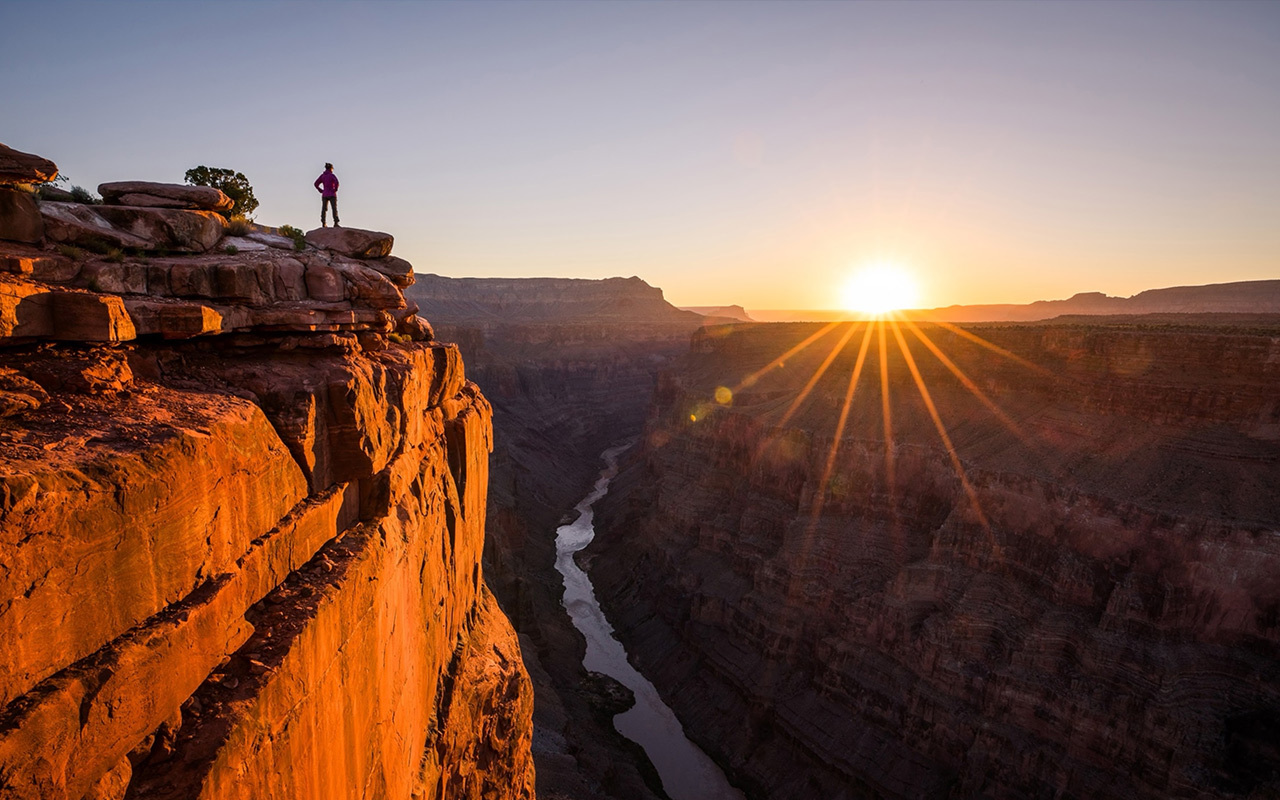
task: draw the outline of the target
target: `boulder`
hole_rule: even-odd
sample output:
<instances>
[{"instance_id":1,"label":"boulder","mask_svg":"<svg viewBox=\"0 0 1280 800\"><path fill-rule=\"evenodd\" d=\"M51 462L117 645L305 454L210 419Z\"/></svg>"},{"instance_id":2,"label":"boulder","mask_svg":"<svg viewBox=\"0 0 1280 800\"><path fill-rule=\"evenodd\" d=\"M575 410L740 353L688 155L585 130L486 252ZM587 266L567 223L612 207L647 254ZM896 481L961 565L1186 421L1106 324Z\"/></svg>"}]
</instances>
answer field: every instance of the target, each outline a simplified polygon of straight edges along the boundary
<instances>
[{"instance_id":1,"label":"boulder","mask_svg":"<svg viewBox=\"0 0 1280 800\"><path fill-rule=\"evenodd\" d=\"M54 162L39 156L12 149L4 144L0 144L0 183L25 183L30 184L48 182L57 177L58 170Z\"/></svg>"},{"instance_id":2,"label":"boulder","mask_svg":"<svg viewBox=\"0 0 1280 800\"><path fill-rule=\"evenodd\" d=\"M406 304L403 294L393 283L377 271L366 267L363 262L348 261L341 259L334 259L332 266L346 282L345 298L365 307L383 309L403 308Z\"/></svg>"},{"instance_id":3,"label":"boulder","mask_svg":"<svg viewBox=\"0 0 1280 800\"><path fill-rule=\"evenodd\" d=\"M166 339L184 339L206 334L215 334L223 332L223 316L210 306L197 303L131 299L125 299L124 303L139 335L159 335Z\"/></svg>"},{"instance_id":4,"label":"boulder","mask_svg":"<svg viewBox=\"0 0 1280 800\"><path fill-rule=\"evenodd\" d=\"M51 309L52 331L51 338L67 341L101 341L106 342L130 340L136 338L136 331L120 297L80 292L60 292L53 292Z\"/></svg>"},{"instance_id":5,"label":"boulder","mask_svg":"<svg viewBox=\"0 0 1280 800\"><path fill-rule=\"evenodd\" d=\"M241 237L228 235L224 240L223 244L228 247L235 247L237 251L241 252L269 250L269 245L247 237Z\"/></svg>"},{"instance_id":6,"label":"boulder","mask_svg":"<svg viewBox=\"0 0 1280 800\"><path fill-rule=\"evenodd\" d=\"M101 183L97 188L105 203L112 205L217 211L230 211L234 203L227 195L220 190L212 187L139 181Z\"/></svg>"},{"instance_id":7,"label":"boulder","mask_svg":"<svg viewBox=\"0 0 1280 800\"><path fill-rule=\"evenodd\" d=\"M97 206L96 211L116 228L122 229L149 242L148 250L165 249L178 252L205 252L215 245L223 235L226 224L224 218L215 212L171 209L115 206Z\"/></svg>"},{"instance_id":8,"label":"boulder","mask_svg":"<svg viewBox=\"0 0 1280 800\"><path fill-rule=\"evenodd\" d=\"M144 238L116 228L98 213L100 206L60 202L45 202L38 205L45 227L45 235L51 241L76 246L148 249L149 242Z\"/></svg>"},{"instance_id":9,"label":"boulder","mask_svg":"<svg viewBox=\"0 0 1280 800\"><path fill-rule=\"evenodd\" d=\"M74 280L81 271L81 265L71 258L58 254L48 253L30 259L31 272L29 276L32 280L50 283L64 283Z\"/></svg>"},{"instance_id":10,"label":"boulder","mask_svg":"<svg viewBox=\"0 0 1280 800\"><path fill-rule=\"evenodd\" d=\"M146 265L133 261L118 262L108 261L91 261L83 265L79 273L80 279L78 285L84 286L97 292L113 294L135 294L144 295L149 293L147 281L148 270Z\"/></svg>"},{"instance_id":11,"label":"boulder","mask_svg":"<svg viewBox=\"0 0 1280 800\"><path fill-rule=\"evenodd\" d=\"M241 238L276 249L292 251L296 250L295 242L292 238L278 234L256 230Z\"/></svg>"},{"instance_id":12,"label":"boulder","mask_svg":"<svg viewBox=\"0 0 1280 800\"><path fill-rule=\"evenodd\" d=\"M367 260L367 265L382 274L397 286L402 288L412 285L415 281L412 264L404 259L393 256Z\"/></svg>"},{"instance_id":13,"label":"boulder","mask_svg":"<svg viewBox=\"0 0 1280 800\"><path fill-rule=\"evenodd\" d=\"M314 246L355 258L368 259L382 258L390 254L393 243L393 236L387 233L353 228L334 227L314 229L306 233L306 241Z\"/></svg>"},{"instance_id":14,"label":"boulder","mask_svg":"<svg viewBox=\"0 0 1280 800\"><path fill-rule=\"evenodd\" d=\"M415 341L425 341L429 342L434 340L434 332L428 321L416 314L407 316L396 323L395 332L406 336Z\"/></svg>"},{"instance_id":15,"label":"boulder","mask_svg":"<svg viewBox=\"0 0 1280 800\"><path fill-rule=\"evenodd\" d=\"M0 187L0 239L29 243L37 243L43 238L44 224L34 196L26 191L10 188Z\"/></svg>"},{"instance_id":16,"label":"boulder","mask_svg":"<svg viewBox=\"0 0 1280 800\"><path fill-rule=\"evenodd\" d=\"M317 264L307 266L305 274L305 283L308 297L313 300L324 302L342 302L346 297L344 282L338 270L330 266Z\"/></svg>"},{"instance_id":17,"label":"boulder","mask_svg":"<svg viewBox=\"0 0 1280 800\"><path fill-rule=\"evenodd\" d=\"M0 417L12 416L39 408L48 398L48 394L43 387L12 369L0 368Z\"/></svg>"},{"instance_id":18,"label":"boulder","mask_svg":"<svg viewBox=\"0 0 1280 800\"><path fill-rule=\"evenodd\" d=\"M5 275L0 275L0 340L7 338L47 337L52 332L51 295L47 288L25 281L11 279L7 281Z\"/></svg>"},{"instance_id":19,"label":"boulder","mask_svg":"<svg viewBox=\"0 0 1280 800\"><path fill-rule=\"evenodd\" d=\"M176 252L205 252L220 240L225 227L225 220L217 213L206 211L46 202L39 206L44 219L46 236L53 241L82 246L128 247L146 250L168 250Z\"/></svg>"}]
</instances>

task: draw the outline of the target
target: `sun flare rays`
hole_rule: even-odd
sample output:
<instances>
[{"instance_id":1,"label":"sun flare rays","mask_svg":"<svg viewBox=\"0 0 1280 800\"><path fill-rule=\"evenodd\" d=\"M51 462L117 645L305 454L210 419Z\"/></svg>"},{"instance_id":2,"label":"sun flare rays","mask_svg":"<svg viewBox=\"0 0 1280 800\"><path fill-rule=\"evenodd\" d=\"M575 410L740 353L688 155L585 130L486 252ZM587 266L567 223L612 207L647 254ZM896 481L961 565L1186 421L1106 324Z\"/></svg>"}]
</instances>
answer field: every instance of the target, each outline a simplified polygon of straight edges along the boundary
<instances>
[{"instance_id":1,"label":"sun flare rays","mask_svg":"<svg viewBox=\"0 0 1280 800\"><path fill-rule=\"evenodd\" d=\"M847 491L848 483L840 483L841 457L850 436L867 437L874 419L883 454L881 481L894 540L895 558L906 551L899 534L897 425L904 425L908 443L921 434L920 423L912 423L910 409L920 409L934 438L960 488L967 519L985 532L993 559L1003 559L982 500L930 382L957 385L1020 444L1031 448L1033 436L993 398L991 387L983 388L958 358L944 350L947 342L973 345L1042 376L1052 376L1048 370L968 330L947 322L913 317L891 309L870 316L864 322L832 322L821 327L739 382L731 394L765 385L769 376L787 364L808 364L812 372L783 405L780 397L767 431L754 449L753 464L781 441L789 423L802 417L810 426L838 405L825 452L814 453L804 495L806 522L799 532L797 568L802 571L814 547L819 525L834 492ZM840 391L824 379L838 362L850 371ZM892 377L900 367L915 389L918 405L908 402L900 381ZM878 372L867 390L860 392L864 371ZM808 352L841 326L845 329L816 352ZM940 368L922 369L921 357L936 361ZM800 376L779 377L779 386ZM866 394L879 388L879 402ZM955 335L955 339L937 336L939 330ZM852 341L860 333L855 356ZM765 399L777 394L777 390L764 392Z\"/></svg>"}]
</instances>

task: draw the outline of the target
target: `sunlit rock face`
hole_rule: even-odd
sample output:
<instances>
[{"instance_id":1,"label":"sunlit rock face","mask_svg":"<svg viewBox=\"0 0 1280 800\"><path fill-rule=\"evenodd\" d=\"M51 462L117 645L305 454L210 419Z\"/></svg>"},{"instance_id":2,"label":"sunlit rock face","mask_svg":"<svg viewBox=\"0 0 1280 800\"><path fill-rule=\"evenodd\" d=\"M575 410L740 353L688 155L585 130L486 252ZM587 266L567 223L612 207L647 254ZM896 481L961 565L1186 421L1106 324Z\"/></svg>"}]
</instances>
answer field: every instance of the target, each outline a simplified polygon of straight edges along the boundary
<instances>
[{"instance_id":1,"label":"sunlit rock face","mask_svg":"<svg viewBox=\"0 0 1280 800\"><path fill-rule=\"evenodd\" d=\"M532 798L532 692L514 632L485 585L481 567L492 429L490 404L465 375L457 347L432 341L393 283L364 261L264 234L259 247L216 245L217 255L94 254L0 240L0 640L0 796L7 798Z\"/></svg>"},{"instance_id":2,"label":"sunlit rock face","mask_svg":"<svg viewBox=\"0 0 1280 800\"><path fill-rule=\"evenodd\" d=\"M592 578L623 643L679 713L691 735L761 797L1269 797L1280 791L1280 473L1280 318L1239 326L1042 325L968 328L1002 353L953 331L923 326L921 332L969 382L968 386L907 327L898 334L872 332L835 454L831 450L864 341L863 329L834 328L801 352L783 355L821 329L815 325L733 326L700 332L690 352L660 383L643 443L597 510ZM847 333L845 345L815 382L823 362ZM950 455L928 403L955 449Z\"/></svg>"},{"instance_id":3,"label":"sunlit rock face","mask_svg":"<svg viewBox=\"0 0 1280 800\"><path fill-rule=\"evenodd\" d=\"M524 655L536 688L534 751L540 796L637 800L655 796L637 764L644 758L614 731L609 715L617 709L582 671L583 641L560 606L563 584L555 568L555 530L564 515L587 494L600 469L600 452L619 441L639 434L659 370L688 348L690 337L704 320L700 315L678 310L665 301L660 290L637 279L456 279L420 274L404 294L430 318L440 340L457 342L467 357L467 372L493 404L495 436L486 544L486 576L522 638Z\"/></svg>"}]
</instances>

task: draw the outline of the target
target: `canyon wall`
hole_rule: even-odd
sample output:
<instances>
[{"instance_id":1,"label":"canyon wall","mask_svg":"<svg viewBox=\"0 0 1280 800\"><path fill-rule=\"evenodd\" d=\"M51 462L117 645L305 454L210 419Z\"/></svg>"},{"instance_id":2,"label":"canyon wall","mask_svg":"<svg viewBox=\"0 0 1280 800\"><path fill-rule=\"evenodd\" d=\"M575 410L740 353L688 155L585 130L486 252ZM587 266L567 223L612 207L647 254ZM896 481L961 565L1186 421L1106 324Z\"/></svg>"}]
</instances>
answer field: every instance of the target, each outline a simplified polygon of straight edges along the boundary
<instances>
[{"instance_id":1,"label":"canyon wall","mask_svg":"<svg viewBox=\"0 0 1280 800\"><path fill-rule=\"evenodd\" d=\"M0 796L7 798L532 798L532 692L514 632L485 585L482 569L492 411L487 400L465 376L459 349L436 341L400 291L413 280L409 264L390 255L391 236L365 230L319 230L295 240L259 226L231 232L218 211L226 197L193 198L180 186L131 184L124 194L101 187L107 206L43 201L18 185L3 190L21 214L0 215L0 632ZM14 185L52 177L23 168L25 155L2 148L0 176Z\"/></svg>"},{"instance_id":2,"label":"canyon wall","mask_svg":"<svg viewBox=\"0 0 1280 800\"><path fill-rule=\"evenodd\" d=\"M690 734L757 797L1262 798L1280 795L1280 351L1280 319L1232 326L1119 326L1095 325L881 328L787 324L725 326L700 332L689 354L661 380L644 438L598 508L590 574L622 642L680 716Z\"/></svg>"},{"instance_id":3,"label":"canyon wall","mask_svg":"<svg viewBox=\"0 0 1280 800\"><path fill-rule=\"evenodd\" d=\"M438 338L458 343L468 355L468 373L494 405L494 434L484 574L521 637L522 651L535 686L534 749L540 797L636 800L653 797L657 782L642 751L616 733L611 720L617 700L581 667L585 644L562 608L563 582L554 567L556 527L587 493L600 469L599 454L606 448L640 433L659 370L688 349L689 339L705 318L670 306L660 291L635 278L594 281L567 279L454 279L420 274L405 294L432 320Z\"/></svg>"},{"instance_id":4,"label":"canyon wall","mask_svg":"<svg viewBox=\"0 0 1280 800\"><path fill-rule=\"evenodd\" d=\"M1259 280L1195 286L1181 286L1147 290L1129 297L1109 296L1101 292L1083 292L1063 300L1036 301L1025 305L1011 304L959 305L933 309L922 313L928 318L952 321L1025 321L1046 320L1062 316L1218 314L1263 315L1280 313L1280 280Z\"/></svg>"}]
</instances>

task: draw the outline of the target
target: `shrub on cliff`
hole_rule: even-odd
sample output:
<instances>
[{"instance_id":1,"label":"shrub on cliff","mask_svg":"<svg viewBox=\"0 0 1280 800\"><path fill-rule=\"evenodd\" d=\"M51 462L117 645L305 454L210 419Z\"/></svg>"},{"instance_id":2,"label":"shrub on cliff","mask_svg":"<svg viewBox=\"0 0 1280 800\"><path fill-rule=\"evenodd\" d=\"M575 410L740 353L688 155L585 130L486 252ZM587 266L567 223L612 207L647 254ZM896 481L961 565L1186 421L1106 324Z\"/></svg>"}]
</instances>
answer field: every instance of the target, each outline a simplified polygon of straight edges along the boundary
<instances>
[{"instance_id":1,"label":"shrub on cliff","mask_svg":"<svg viewBox=\"0 0 1280 800\"><path fill-rule=\"evenodd\" d=\"M73 185L70 191L70 195L73 201L82 204L101 204L102 200L90 191L78 185Z\"/></svg>"},{"instance_id":2,"label":"shrub on cliff","mask_svg":"<svg viewBox=\"0 0 1280 800\"><path fill-rule=\"evenodd\" d=\"M243 173L224 168L212 168L202 165L185 171L185 181L192 185L213 187L222 190L234 203L229 215L250 217L259 204L254 195L252 186Z\"/></svg>"},{"instance_id":3,"label":"shrub on cliff","mask_svg":"<svg viewBox=\"0 0 1280 800\"><path fill-rule=\"evenodd\" d=\"M252 222L244 216L233 216L228 219L226 230L227 235L242 237L252 233L254 229Z\"/></svg>"},{"instance_id":4,"label":"shrub on cliff","mask_svg":"<svg viewBox=\"0 0 1280 800\"><path fill-rule=\"evenodd\" d=\"M301 251L304 250L306 245L305 234L301 229L286 224L279 227L279 233L294 240L295 250Z\"/></svg>"}]
</instances>

